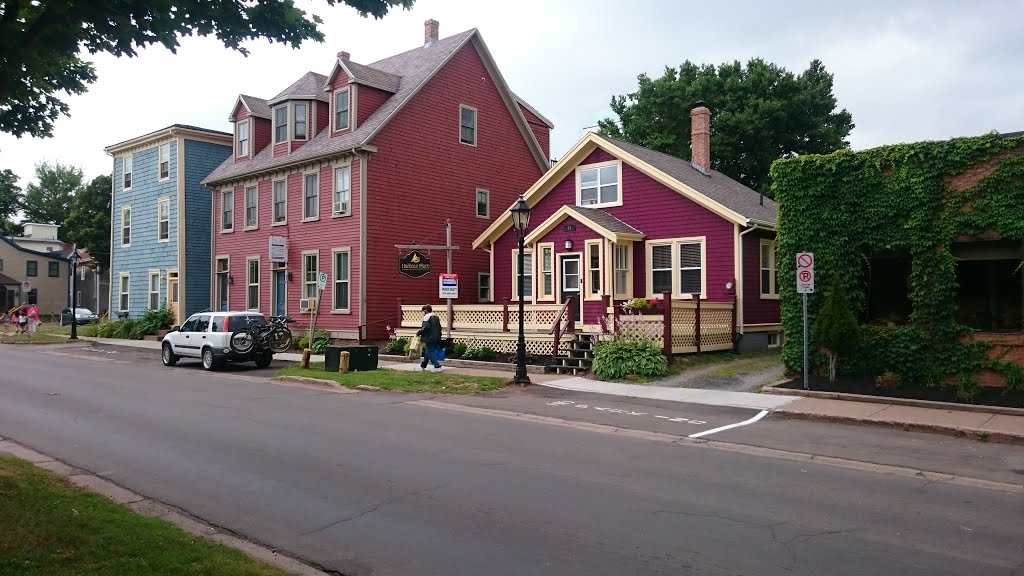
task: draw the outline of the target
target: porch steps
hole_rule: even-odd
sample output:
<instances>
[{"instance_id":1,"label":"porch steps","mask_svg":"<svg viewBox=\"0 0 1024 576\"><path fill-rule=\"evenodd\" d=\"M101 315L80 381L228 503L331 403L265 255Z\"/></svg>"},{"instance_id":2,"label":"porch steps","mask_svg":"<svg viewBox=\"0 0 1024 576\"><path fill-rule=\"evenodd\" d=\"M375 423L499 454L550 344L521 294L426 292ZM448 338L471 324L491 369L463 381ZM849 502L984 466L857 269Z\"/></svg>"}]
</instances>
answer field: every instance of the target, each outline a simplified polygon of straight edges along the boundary
<instances>
[{"instance_id":1,"label":"porch steps","mask_svg":"<svg viewBox=\"0 0 1024 576\"><path fill-rule=\"evenodd\" d=\"M589 371L593 363L595 341L593 334L573 333L572 339L564 343L559 349L558 354L551 365L547 366L546 372L556 374L563 374L576 375L581 372Z\"/></svg>"}]
</instances>

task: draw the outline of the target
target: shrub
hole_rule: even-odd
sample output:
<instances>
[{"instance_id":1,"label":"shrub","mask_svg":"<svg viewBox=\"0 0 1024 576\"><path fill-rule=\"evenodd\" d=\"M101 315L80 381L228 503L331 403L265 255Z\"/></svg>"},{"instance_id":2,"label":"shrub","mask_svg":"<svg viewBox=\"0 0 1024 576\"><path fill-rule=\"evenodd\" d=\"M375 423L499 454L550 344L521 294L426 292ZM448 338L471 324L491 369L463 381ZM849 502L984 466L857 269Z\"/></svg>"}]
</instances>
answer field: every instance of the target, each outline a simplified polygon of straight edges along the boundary
<instances>
[{"instance_id":1,"label":"shrub","mask_svg":"<svg viewBox=\"0 0 1024 576\"><path fill-rule=\"evenodd\" d=\"M314 337L313 341L309 346L312 352L316 354L322 354L330 342L330 333L324 330L316 330L314 333Z\"/></svg>"},{"instance_id":2,"label":"shrub","mask_svg":"<svg viewBox=\"0 0 1024 576\"><path fill-rule=\"evenodd\" d=\"M618 339L612 341L602 342L597 345L594 356L593 369L597 377L602 380L619 380L631 375L643 378L660 378L666 376L668 372L668 363L660 348L649 340L635 339Z\"/></svg>"},{"instance_id":3,"label":"shrub","mask_svg":"<svg viewBox=\"0 0 1024 576\"><path fill-rule=\"evenodd\" d=\"M464 359L484 361L489 361L494 360L497 356L497 352L491 348L486 346L476 347L467 349L462 356Z\"/></svg>"},{"instance_id":4,"label":"shrub","mask_svg":"<svg viewBox=\"0 0 1024 576\"><path fill-rule=\"evenodd\" d=\"M899 374L887 370L875 378L875 386L877 389L884 390L896 389L900 387L902 383L902 380Z\"/></svg>"},{"instance_id":5,"label":"shrub","mask_svg":"<svg viewBox=\"0 0 1024 576\"><path fill-rule=\"evenodd\" d=\"M623 308L635 310L645 310L654 308L658 300L648 300L644 298L635 298L628 301L623 304Z\"/></svg>"},{"instance_id":6,"label":"shrub","mask_svg":"<svg viewBox=\"0 0 1024 576\"><path fill-rule=\"evenodd\" d=\"M170 309L164 308L165 309L150 310L145 312L136 322L140 326L139 330L145 335L156 334L161 330L169 329L174 324L174 316Z\"/></svg>"},{"instance_id":7,"label":"shrub","mask_svg":"<svg viewBox=\"0 0 1024 576\"><path fill-rule=\"evenodd\" d=\"M812 339L829 360L829 382L835 382L837 378L838 361L841 356L853 351L856 346L859 329L855 316L851 310L842 284L836 280L832 286L823 306L815 320Z\"/></svg>"},{"instance_id":8,"label":"shrub","mask_svg":"<svg viewBox=\"0 0 1024 576\"><path fill-rule=\"evenodd\" d=\"M959 375L957 386L957 398L965 402L973 403L977 396L981 391L981 387L978 381L974 378L973 374L965 372Z\"/></svg>"},{"instance_id":9,"label":"shrub","mask_svg":"<svg viewBox=\"0 0 1024 576\"><path fill-rule=\"evenodd\" d=\"M116 332L119 326L119 322L110 322L108 318L104 317L95 327L97 337L107 338L111 338L115 337Z\"/></svg>"},{"instance_id":10,"label":"shrub","mask_svg":"<svg viewBox=\"0 0 1024 576\"><path fill-rule=\"evenodd\" d=\"M409 338L397 338L389 341L385 349L388 354L395 354L399 355L404 354L407 352L409 344Z\"/></svg>"},{"instance_id":11,"label":"shrub","mask_svg":"<svg viewBox=\"0 0 1024 576\"><path fill-rule=\"evenodd\" d=\"M309 342L307 337L300 337L296 339L295 338L294 342L297 349L303 350L309 347Z\"/></svg>"},{"instance_id":12,"label":"shrub","mask_svg":"<svg viewBox=\"0 0 1024 576\"><path fill-rule=\"evenodd\" d=\"M1006 388L1009 391L1024 389L1024 372L1019 364L1011 361L1000 362L996 370L1003 375Z\"/></svg>"},{"instance_id":13,"label":"shrub","mask_svg":"<svg viewBox=\"0 0 1024 576\"><path fill-rule=\"evenodd\" d=\"M454 358L464 358L468 348L467 344L462 342L458 342L453 344L451 356Z\"/></svg>"}]
</instances>

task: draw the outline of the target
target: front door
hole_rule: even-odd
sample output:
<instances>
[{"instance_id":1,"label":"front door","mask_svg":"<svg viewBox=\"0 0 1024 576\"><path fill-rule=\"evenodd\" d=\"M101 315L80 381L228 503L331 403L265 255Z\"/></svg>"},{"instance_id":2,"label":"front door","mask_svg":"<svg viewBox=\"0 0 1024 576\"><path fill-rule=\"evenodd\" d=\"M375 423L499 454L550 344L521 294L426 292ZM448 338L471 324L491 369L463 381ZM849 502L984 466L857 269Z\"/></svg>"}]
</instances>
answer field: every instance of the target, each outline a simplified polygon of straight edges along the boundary
<instances>
[{"instance_id":1,"label":"front door","mask_svg":"<svg viewBox=\"0 0 1024 576\"><path fill-rule=\"evenodd\" d=\"M571 312L575 320L580 320L581 299L580 268L580 257L577 255L559 256L560 280L559 288L560 298L560 302L565 303L570 298L576 298L576 305L571 307Z\"/></svg>"},{"instance_id":2,"label":"front door","mask_svg":"<svg viewBox=\"0 0 1024 576\"><path fill-rule=\"evenodd\" d=\"M284 315L286 308L286 271L274 271L274 281L275 293L273 314L279 316Z\"/></svg>"},{"instance_id":3,"label":"front door","mask_svg":"<svg viewBox=\"0 0 1024 576\"><path fill-rule=\"evenodd\" d=\"M174 315L175 323L180 322L181 316L178 304L179 304L179 281L176 273L168 273L167 288L167 307Z\"/></svg>"}]
</instances>

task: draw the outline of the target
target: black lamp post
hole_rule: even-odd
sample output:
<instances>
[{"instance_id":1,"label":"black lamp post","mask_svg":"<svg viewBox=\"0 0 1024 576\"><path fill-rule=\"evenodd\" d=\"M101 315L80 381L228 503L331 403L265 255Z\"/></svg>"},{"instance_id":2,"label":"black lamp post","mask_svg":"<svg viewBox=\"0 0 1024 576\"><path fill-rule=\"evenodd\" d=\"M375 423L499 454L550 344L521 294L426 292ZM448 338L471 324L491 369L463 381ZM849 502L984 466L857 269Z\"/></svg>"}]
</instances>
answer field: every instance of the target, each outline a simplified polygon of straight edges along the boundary
<instances>
[{"instance_id":1,"label":"black lamp post","mask_svg":"<svg viewBox=\"0 0 1024 576\"><path fill-rule=\"evenodd\" d=\"M72 270L71 314L71 327L70 340L78 340L77 331L77 304L76 300L77 292L77 268L82 259L76 246L68 257Z\"/></svg>"},{"instance_id":2,"label":"black lamp post","mask_svg":"<svg viewBox=\"0 0 1024 576\"><path fill-rule=\"evenodd\" d=\"M516 231L518 239L518 289L519 311L518 340L516 362L516 370L513 382L522 385L531 384L526 368L526 351L524 319L525 315L524 303L524 264L525 238L531 211L524 198L521 196L510 211L513 218L513 225Z\"/></svg>"}]
</instances>

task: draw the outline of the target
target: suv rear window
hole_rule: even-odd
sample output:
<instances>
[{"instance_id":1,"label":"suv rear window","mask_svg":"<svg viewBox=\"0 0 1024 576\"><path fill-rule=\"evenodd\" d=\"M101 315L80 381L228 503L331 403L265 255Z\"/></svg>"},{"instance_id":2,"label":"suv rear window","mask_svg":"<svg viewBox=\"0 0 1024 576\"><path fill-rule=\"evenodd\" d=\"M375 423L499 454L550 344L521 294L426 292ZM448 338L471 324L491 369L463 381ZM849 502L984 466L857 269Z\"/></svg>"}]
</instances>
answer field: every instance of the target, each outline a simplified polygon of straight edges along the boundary
<instances>
[{"instance_id":1,"label":"suv rear window","mask_svg":"<svg viewBox=\"0 0 1024 576\"><path fill-rule=\"evenodd\" d=\"M218 319L216 331L223 332L233 332L239 329L244 328L249 325L247 319L250 319L254 325L259 326L266 325L266 319L261 315L254 315L225 316Z\"/></svg>"}]
</instances>

